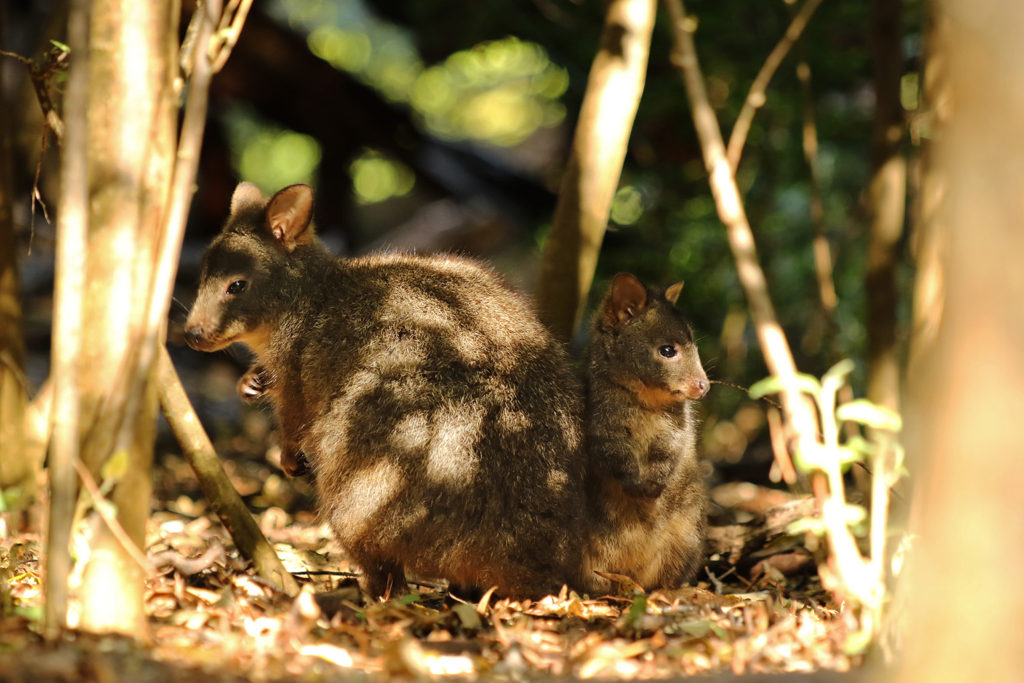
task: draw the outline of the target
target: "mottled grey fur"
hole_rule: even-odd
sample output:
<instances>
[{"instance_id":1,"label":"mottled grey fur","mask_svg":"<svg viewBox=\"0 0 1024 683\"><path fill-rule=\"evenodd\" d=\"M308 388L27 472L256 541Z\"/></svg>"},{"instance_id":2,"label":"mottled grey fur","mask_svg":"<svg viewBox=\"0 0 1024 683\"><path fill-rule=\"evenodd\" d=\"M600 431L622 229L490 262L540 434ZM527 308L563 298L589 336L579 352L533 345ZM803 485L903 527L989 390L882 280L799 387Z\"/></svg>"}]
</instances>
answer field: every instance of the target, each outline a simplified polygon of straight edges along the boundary
<instances>
[{"instance_id":1,"label":"mottled grey fur","mask_svg":"<svg viewBox=\"0 0 1024 683\"><path fill-rule=\"evenodd\" d=\"M322 513L353 560L364 570L363 587L372 596L405 591L405 571L484 589L496 585L501 594L536 597L579 582L583 513L582 394L561 344L543 327L526 299L505 284L494 272L472 261L451 256L378 255L337 259L322 246L311 227L312 196L308 186L288 186L267 202L255 187L244 183L236 189L229 219L204 256L199 295L187 321L186 338L194 348L211 351L244 341L257 355L256 380L247 375L242 393L268 396L279 420L285 454L304 453L315 476Z\"/></svg>"}]
</instances>

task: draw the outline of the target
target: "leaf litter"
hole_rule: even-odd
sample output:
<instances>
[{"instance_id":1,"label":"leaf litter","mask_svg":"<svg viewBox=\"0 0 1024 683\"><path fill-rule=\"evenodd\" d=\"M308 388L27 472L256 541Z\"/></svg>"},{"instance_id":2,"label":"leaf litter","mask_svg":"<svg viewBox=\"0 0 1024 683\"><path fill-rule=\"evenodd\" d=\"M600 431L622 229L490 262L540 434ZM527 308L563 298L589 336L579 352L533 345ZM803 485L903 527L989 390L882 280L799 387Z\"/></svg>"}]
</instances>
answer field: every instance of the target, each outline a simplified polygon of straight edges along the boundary
<instances>
[{"instance_id":1,"label":"leaf litter","mask_svg":"<svg viewBox=\"0 0 1024 683\"><path fill-rule=\"evenodd\" d=\"M291 600L254 575L213 516L179 484L191 477L179 460L164 461L182 471L158 473L158 500L147 530L147 552L155 569L145 584L149 633L142 643L123 638L72 633L56 645L44 644L37 632L42 610L40 537L27 533L0 540L0 681L192 681L199 680L304 681L409 679L524 680L545 677L652 679L704 673L739 674L852 670L862 663L863 657L843 649L855 626L819 583L810 551L794 541L761 544L756 553L726 543L727 552L711 554L704 578L697 585L645 593L628 577L607 575L621 586L618 596L582 596L566 589L540 600L511 600L488 593L474 603L449 595L443 583L411 582L414 592L367 604L356 589L357 568L347 561L326 526L317 520L304 485L273 478L269 468L234 472L257 514L262 529L304 588ZM765 492L775 503L780 492Z\"/></svg>"}]
</instances>

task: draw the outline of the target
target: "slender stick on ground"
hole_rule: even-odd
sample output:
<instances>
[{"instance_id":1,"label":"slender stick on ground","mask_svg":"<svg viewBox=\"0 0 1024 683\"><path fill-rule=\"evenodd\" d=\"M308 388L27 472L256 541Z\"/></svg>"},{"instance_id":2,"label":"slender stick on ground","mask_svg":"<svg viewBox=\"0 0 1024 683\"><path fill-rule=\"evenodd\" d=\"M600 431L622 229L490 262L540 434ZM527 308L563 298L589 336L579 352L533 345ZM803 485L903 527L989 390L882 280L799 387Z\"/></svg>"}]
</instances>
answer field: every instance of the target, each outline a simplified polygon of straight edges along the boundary
<instances>
[{"instance_id":1,"label":"slender stick on ground","mask_svg":"<svg viewBox=\"0 0 1024 683\"><path fill-rule=\"evenodd\" d=\"M158 359L158 385L160 405L189 463L195 472L205 497L230 534L242 555L251 561L258 574L270 582L274 587L290 596L298 595L299 587L294 578L285 568L229 480L183 388L166 349L161 347Z\"/></svg>"}]
</instances>

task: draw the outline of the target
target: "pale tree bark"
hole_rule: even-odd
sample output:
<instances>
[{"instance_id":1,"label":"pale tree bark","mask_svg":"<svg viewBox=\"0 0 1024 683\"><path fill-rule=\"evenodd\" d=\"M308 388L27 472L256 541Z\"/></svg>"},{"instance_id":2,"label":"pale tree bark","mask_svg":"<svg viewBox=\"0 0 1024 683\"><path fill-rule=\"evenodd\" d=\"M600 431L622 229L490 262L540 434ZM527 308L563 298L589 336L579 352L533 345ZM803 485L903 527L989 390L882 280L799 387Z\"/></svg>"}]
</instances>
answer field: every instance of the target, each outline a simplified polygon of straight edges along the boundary
<instances>
[{"instance_id":1,"label":"pale tree bark","mask_svg":"<svg viewBox=\"0 0 1024 683\"><path fill-rule=\"evenodd\" d=\"M151 467L157 403L151 365L139 368L134 360L142 345L149 342L146 327L150 287L174 160L176 104L172 81L177 72L176 53L178 6L176 2L136 2L132 0L93 0L90 18L90 95L88 111L89 186L90 228L88 237L83 339L79 356L79 381L84 435L82 460L97 479L111 453L109 445L113 440L119 464L111 500L116 507L118 523L137 548L143 548L151 495ZM139 636L147 631L143 600L145 570L106 524L99 524L84 568L80 627L92 631L114 631ZM134 385L145 387L135 396L129 389Z\"/></svg>"},{"instance_id":2,"label":"pale tree bark","mask_svg":"<svg viewBox=\"0 0 1024 683\"><path fill-rule=\"evenodd\" d=\"M47 556L47 637L56 637L67 621L68 543L77 473L93 501L103 495L96 480L106 483L116 516L106 504L93 506L103 523L95 525L84 567L77 625L89 631L122 633L145 639L147 632L142 593L148 564L143 548L148 517L159 352L170 375L174 374L163 347L164 329L195 178L206 116L209 82L216 65L223 64L243 25L250 2L234 3L223 18L219 0L207 0L194 16L182 61L189 76L187 102L179 139L175 140L177 2L142 4L112 0L73 3L69 31L76 56L67 98L69 141L64 153L64 184L58 245L58 285L54 340L53 412L55 424L51 462L51 530ZM206 440L206 457L188 456L217 511L228 516L228 529L247 531L239 548L252 553L257 569L289 596L299 591L250 518L239 520L244 507L236 496L221 495L229 487ZM181 393L167 408L186 449L199 442L197 423L183 430L178 423L196 419ZM33 413L45 411L45 401Z\"/></svg>"},{"instance_id":3,"label":"pale tree bark","mask_svg":"<svg viewBox=\"0 0 1024 683\"><path fill-rule=\"evenodd\" d=\"M905 126L900 99L900 81L902 70L901 36L901 0L873 0L870 31L876 100L876 108L871 147L872 176L868 195L871 226L868 242L866 287L868 319L867 324L868 367L867 398L875 403L895 410L899 410L899 351L897 339L897 326L899 243L903 230L905 211L907 163L900 146Z\"/></svg>"},{"instance_id":4,"label":"pale tree bark","mask_svg":"<svg viewBox=\"0 0 1024 683\"><path fill-rule=\"evenodd\" d=\"M746 296L763 356L772 375L781 378L783 387L781 397L787 418L788 440L792 443L801 443L796 448L815 449L818 430L816 416L810 404L795 387L796 366L787 340L778 322L759 261L753 236L726 151L718 121L708 99L693 40L696 21L687 17L681 0L667 0L666 5L669 12L674 38L672 61L681 70L695 127L699 138L719 218L725 227L728 241L735 261L740 282Z\"/></svg>"},{"instance_id":5,"label":"pale tree bark","mask_svg":"<svg viewBox=\"0 0 1024 683\"><path fill-rule=\"evenodd\" d=\"M656 0L610 0L598 52L593 62L577 125L570 158L562 178L551 231L542 256L537 298L540 314L545 323L562 341L570 338L579 320L592 280L615 192L617 188L633 123L643 89L656 10Z\"/></svg>"},{"instance_id":6,"label":"pale tree bark","mask_svg":"<svg viewBox=\"0 0 1024 683\"><path fill-rule=\"evenodd\" d=\"M1018 33L1024 22L1024 5L1016 0L992 0L982 10L971 0L936 0L933 4L934 38L929 55L930 85L938 85L940 121L948 115L948 123L934 129L933 168L929 170L936 203L933 245L948 245L936 251L941 284L918 289L919 319L934 323L920 327L908 384L907 417L911 472L916 476L914 531L918 534L910 579L911 629L903 679L915 681L1015 681L1024 669L1024 632L1018 623L1024 602L1019 576L1024 556L1024 470L1020 465L1020 437L1016 429L1024 412L1024 279L1019 263L1024 259L1024 230L1020 229L1024 202L1020 182L1024 171L1024 51ZM945 87L934 79L940 74L949 79Z\"/></svg>"},{"instance_id":7,"label":"pale tree bark","mask_svg":"<svg viewBox=\"0 0 1024 683\"><path fill-rule=\"evenodd\" d=\"M89 0L70 0L67 39L73 55L65 95L65 141L61 161L61 199L57 227L53 325L51 358L52 410L52 438L48 468L49 478L49 507L44 580L45 608L44 634L51 640L58 637L67 624L68 582L71 567L70 540L76 488L75 464L80 455L79 440L80 410L78 384L78 354L82 338L82 296L85 280L88 213L86 136L89 87L88 22Z\"/></svg>"}]
</instances>

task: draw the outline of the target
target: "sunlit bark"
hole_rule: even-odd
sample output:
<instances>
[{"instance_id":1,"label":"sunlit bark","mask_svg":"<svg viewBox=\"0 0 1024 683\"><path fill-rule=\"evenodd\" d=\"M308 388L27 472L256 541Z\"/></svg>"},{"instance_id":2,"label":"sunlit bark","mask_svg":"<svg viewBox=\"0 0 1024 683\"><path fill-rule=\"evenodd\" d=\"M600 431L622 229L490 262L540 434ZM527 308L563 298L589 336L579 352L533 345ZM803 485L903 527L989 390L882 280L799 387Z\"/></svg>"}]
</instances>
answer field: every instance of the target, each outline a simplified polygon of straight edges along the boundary
<instances>
[{"instance_id":1,"label":"sunlit bark","mask_svg":"<svg viewBox=\"0 0 1024 683\"><path fill-rule=\"evenodd\" d=\"M149 514L156 396L151 380L152 366L136 367L135 356L146 341L145 326L155 254L159 240L174 157L175 101L172 85L176 71L177 3L140 3L129 0L96 0L92 5L90 35L91 82L88 125L90 223L83 334L79 368L84 429L83 460L96 477L116 443L116 458L124 458L112 496L118 521L128 536L140 549L144 544L145 524ZM100 525L83 574L81 627L95 631L116 631L138 635L145 633L142 569L105 525ZM127 389L141 381L146 389L136 396ZM113 593L120 595L117 601L108 600Z\"/></svg>"},{"instance_id":2,"label":"sunlit bark","mask_svg":"<svg viewBox=\"0 0 1024 683\"><path fill-rule=\"evenodd\" d=\"M45 635L52 640L59 636L67 622L68 582L71 567L70 540L76 488L75 463L80 454L79 437L80 411L78 381L78 354L82 338L82 296L84 287L88 220L87 167L86 135L89 80L88 41L88 0L71 0L68 22L68 43L74 55L64 96L65 112L65 139L61 162L61 201L57 227L52 348L51 352L52 416L53 429L48 466L50 492L44 582L45 604Z\"/></svg>"},{"instance_id":3,"label":"sunlit bark","mask_svg":"<svg viewBox=\"0 0 1024 683\"><path fill-rule=\"evenodd\" d=\"M617 188L635 115L644 86L651 38L656 10L656 0L610 0L599 50L593 62L578 121L570 159L564 172L550 234L542 257L537 299L542 319L563 341L570 338L581 314L593 277L598 255L608 221L613 198Z\"/></svg>"}]
</instances>

